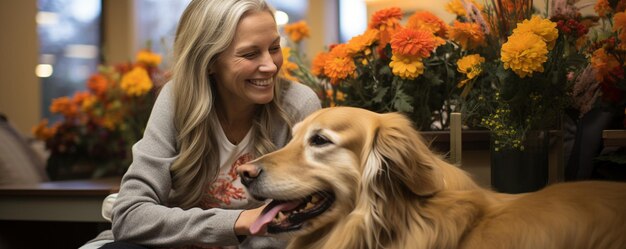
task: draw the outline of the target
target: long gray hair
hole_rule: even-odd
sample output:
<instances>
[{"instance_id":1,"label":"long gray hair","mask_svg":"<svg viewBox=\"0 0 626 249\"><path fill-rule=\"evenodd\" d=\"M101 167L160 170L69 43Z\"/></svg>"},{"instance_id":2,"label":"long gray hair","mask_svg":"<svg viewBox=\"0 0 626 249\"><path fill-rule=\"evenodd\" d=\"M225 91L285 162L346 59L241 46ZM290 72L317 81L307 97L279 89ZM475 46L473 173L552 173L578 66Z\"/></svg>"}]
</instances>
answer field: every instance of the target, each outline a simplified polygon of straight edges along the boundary
<instances>
[{"instance_id":1,"label":"long gray hair","mask_svg":"<svg viewBox=\"0 0 626 249\"><path fill-rule=\"evenodd\" d=\"M214 181L219 172L219 156L216 139L213 135L214 129L218 129L210 119L217 116L210 113L215 112L214 104L216 91L208 70L219 54L227 48L233 40L238 22L249 11L269 11L273 16L273 9L263 0L193 0L183 13L177 28L174 49L173 79L175 99L175 111L174 124L178 132L176 140L179 155L171 167L173 195L172 203L186 209L198 205L204 195L206 184ZM277 121L286 123L290 126L291 122L280 106L281 96L288 84L275 78L274 100L263 106L257 114L253 126L256 157L276 149L270 137L273 126Z\"/></svg>"}]
</instances>

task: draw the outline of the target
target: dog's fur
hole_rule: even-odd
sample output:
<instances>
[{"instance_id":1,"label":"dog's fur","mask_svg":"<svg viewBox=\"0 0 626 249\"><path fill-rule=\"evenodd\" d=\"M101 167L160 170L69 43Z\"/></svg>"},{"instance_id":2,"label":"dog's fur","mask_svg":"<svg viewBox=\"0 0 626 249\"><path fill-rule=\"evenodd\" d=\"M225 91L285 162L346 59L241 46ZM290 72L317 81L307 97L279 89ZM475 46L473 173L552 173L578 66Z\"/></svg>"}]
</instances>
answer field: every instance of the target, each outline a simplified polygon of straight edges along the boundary
<instances>
[{"instance_id":1,"label":"dog's fur","mask_svg":"<svg viewBox=\"0 0 626 249\"><path fill-rule=\"evenodd\" d=\"M385 248L394 249L417 248L526 248L530 249L551 248L626 248L626 184L601 181L555 184L533 193L511 195L497 193L480 187L461 169L448 163L431 151L407 118L397 113L379 114L357 108L342 107L322 109L295 126L293 140L282 149L255 160L251 165L260 171L248 188L253 195L277 199L296 199L321 190L331 190L337 199L327 212L306 222L302 229L291 234L295 236L288 248L312 248ZM311 139L318 134L329 140L328 144L314 145Z\"/></svg>"}]
</instances>

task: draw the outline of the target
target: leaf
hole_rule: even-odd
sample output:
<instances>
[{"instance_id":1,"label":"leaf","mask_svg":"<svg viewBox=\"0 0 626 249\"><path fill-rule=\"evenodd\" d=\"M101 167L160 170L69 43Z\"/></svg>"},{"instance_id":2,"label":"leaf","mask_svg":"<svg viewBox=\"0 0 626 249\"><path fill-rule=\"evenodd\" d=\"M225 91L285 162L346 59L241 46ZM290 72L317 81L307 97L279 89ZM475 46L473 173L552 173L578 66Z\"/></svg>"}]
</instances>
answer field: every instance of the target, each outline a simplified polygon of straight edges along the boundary
<instances>
[{"instance_id":1,"label":"leaf","mask_svg":"<svg viewBox=\"0 0 626 249\"><path fill-rule=\"evenodd\" d=\"M430 71L426 71L423 76L427 79L429 80L429 84L433 86L438 86L445 83L444 82L437 74L434 74Z\"/></svg>"},{"instance_id":2,"label":"leaf","mask_svg":"<svg viewBox=\"0 0 626 249\"><path fill-rule=\"evenodd\" d=\"M505 82L509 75L509 72L501 66L496 69L496 75L499 81L501 82Z\"/></svg>"},{"instance_id":3,"label":"leaf","mask_svg":"<svg viewBox=\"0 0 626 249\"><path fill-rule=\"evenodd\" d=\"M394 103L394 109L401 112L409 113L413 111L413 106L409 103L411 103L412 99L411 97L400 90L399 89L396 93L396 97Z\"/></svg>"},{"instance_id":4,"label":"leaf","mask_svg":"<svg viewBox=\"0 0 626 249\"><path fill-rule=\"evenodd\" d=\"M378 74L381 75L388 75L392 74L391 70L389 66L385 65L385 66L380 67Z\"/></svg>"},{"instance_id":5,"label":"leaf","mask_svg":"<svg viewBox=\"0 0 626 249\"><path fill-rule=\"evenodd\" d=\"M380 87L379 89L378 87L378 92L377 92L375 97L372 100L372 102L376 103L380 103L382 102L384 97L387 93L389 88L387 87Z\"/></svg>"},{"instance_id":6,"label":"leaf","mask_svg":"<svg viewBox=\"0 0 626 249\"><path fill-rule=\"evenodd\" d=\"M596 157L595 160L598 161L610 162L622 165L626 165L626 154L617 152L613 153L611 153L604 155Z\"/></svg>"}]
</instances>

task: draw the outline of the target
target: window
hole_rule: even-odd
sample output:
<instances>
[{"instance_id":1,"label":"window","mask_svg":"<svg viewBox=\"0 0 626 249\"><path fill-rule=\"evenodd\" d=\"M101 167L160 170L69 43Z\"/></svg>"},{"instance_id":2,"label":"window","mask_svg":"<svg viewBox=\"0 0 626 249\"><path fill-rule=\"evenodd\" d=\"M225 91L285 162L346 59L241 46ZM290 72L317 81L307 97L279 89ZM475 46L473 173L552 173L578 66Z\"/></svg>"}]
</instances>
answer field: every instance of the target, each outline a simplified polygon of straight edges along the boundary
<instances>
[{"instance_id":1,"label":"window","mask_svg":"<svg viewBox=\"0 0 626 249\"><path fill-rule=\"evenodd\" d=\"M40 55L37 73L42 83L42 115L51 121L55 121L49 110L52 99L64 96L71 96L76 91L85 89L85 82L92 73L96 71L100 60L100 46L101 36L100 32L101 0L38 0L37 26L40 44Z\"/></svg>"}]
</instances>

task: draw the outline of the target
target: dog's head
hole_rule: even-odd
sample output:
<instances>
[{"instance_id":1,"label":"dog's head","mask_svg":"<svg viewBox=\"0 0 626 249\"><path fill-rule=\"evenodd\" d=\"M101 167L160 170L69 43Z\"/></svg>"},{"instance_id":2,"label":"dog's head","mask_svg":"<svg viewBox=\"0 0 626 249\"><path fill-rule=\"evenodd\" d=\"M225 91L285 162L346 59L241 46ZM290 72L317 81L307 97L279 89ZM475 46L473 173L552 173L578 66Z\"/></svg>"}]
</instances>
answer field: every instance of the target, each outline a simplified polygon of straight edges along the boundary
<instances>
[{"instance_id":1,"label":"dog's head","mask_svg":"<svg viewBox=\"0 0 626 249\"><path fill-rule=\"evenodd\" d=\"M398 113L379 114L362 109L345 107L323 109L311 115L294 127L293 139L283 148L263 156L247 165L241 166L238 170L249 192L256 198L275 200L264 210L264 214L250 230L259 229L267 225L269 233L295 232L295 234L308 233L340 221L350 215L372 208L383 203L402 198L412 198L431 195L442 188L443 180L435 162L436 155L431 153L407 118Z\"/></svg>"}]
</instances>

